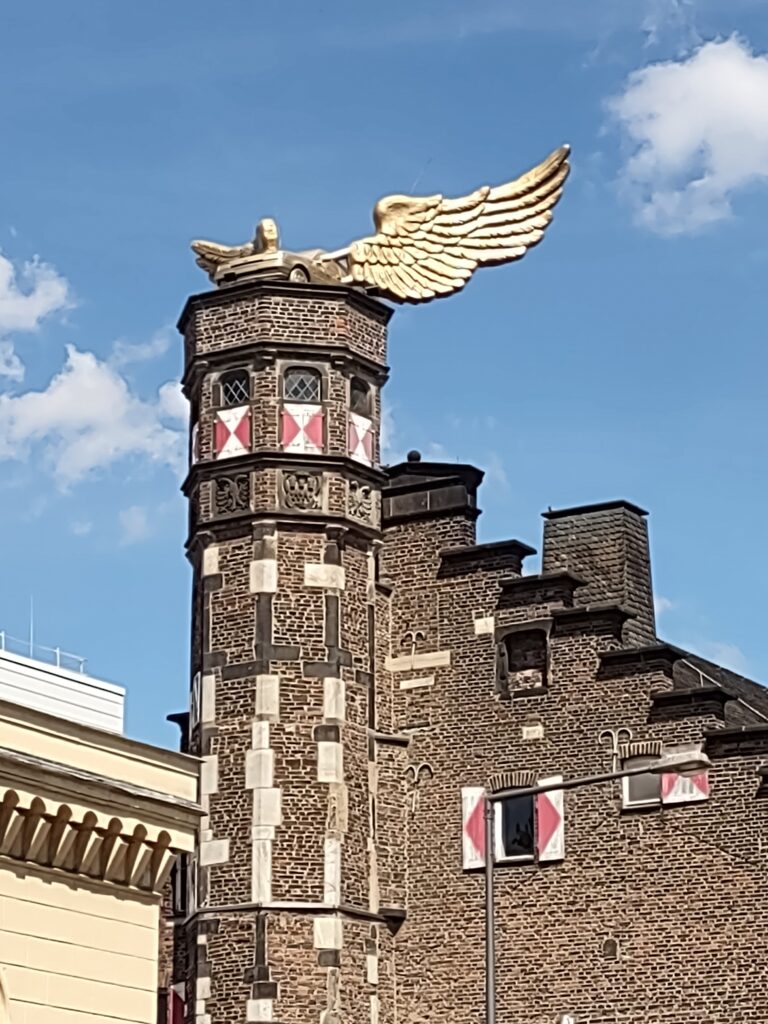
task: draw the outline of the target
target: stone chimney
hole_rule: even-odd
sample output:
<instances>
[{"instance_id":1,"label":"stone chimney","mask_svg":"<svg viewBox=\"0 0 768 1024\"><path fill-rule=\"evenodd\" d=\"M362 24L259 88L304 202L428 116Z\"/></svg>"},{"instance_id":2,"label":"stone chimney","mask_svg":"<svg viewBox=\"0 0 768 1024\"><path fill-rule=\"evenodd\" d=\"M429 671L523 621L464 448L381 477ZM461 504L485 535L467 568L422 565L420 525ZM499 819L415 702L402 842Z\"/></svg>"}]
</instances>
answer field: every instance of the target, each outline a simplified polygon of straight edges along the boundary
<instances>
[{"instance_id":1,"label":"stone chimney","mask_svg":"<svg viewBox=\"0 0 768 1024\"><path fill-rule=\"evenodd\" d=\"M641 646L656 642L655 621L646 512L630 502L619 500L560 510L551 510L545 513L542 567L544 573L566 570L584 579L585 585L575 591L575 604L582 605L610 603L622 606L635 615L624 626L624 636L627 646Z\"/></svg>"}]
</instances>

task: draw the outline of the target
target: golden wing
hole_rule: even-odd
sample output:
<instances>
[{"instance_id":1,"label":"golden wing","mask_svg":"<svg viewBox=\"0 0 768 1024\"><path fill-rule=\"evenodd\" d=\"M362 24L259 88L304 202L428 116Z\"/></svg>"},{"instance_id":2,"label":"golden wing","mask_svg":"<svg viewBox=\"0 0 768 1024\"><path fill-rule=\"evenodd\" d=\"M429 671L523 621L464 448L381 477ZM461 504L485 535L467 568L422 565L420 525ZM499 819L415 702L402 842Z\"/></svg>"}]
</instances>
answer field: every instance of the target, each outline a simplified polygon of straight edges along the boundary
<instances>
[{"instance_id":1,"label":"golden wing","mask_svg":"<svg viewBox=\"0 0 768 1024\"><path fill-rule=\"evenodd\" d=\"M423 198L392 196L379 200L373 214L378 234L351 244L349 252L349 272L353 281L375 289L390 298L418 302L449 294L463 287L478 266L499 264L519 259L542 238L569 172L569 146L563 146L532 170L510 183L493 188L486 185L463 199L446 199L440 195Z\"/></svg>"},{"instance_id":2,"label":"golden wing","mask_svg":"<svg viewBox=\"0 0 768 1024\"><path fill-rule=\"evenodd\" d=\"M219 265L229 262L234 259L249 256L254 253L254 246L253 242L238 246L228 246L204 240L199 240L191 242L191 247L197 257L196 263L209 274L213 273Z\"/></svg>"}]
</instances>

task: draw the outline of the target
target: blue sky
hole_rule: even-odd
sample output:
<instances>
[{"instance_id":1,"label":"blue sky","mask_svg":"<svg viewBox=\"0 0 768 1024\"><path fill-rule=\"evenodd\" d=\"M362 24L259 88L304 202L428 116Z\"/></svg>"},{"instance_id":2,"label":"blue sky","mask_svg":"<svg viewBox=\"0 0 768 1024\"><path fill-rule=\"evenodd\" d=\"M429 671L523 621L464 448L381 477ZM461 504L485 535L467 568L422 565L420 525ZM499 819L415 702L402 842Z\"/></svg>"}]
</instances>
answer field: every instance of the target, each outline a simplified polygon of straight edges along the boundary
<instances>
[{"instance_id":1,"label":"blue sky","mask_svg":"<svg viewBox=\"0 0 768 1024\"><path fill-rule=\"evenodd\" d=\"M478 0L383 4L166 1L162 4L40 1L5 10L0 62L5 100L0 107L0 513L3 541L0 628L26 635L29 595L34 595L37 639L87 656L92 673L128 686L128 732L172 745L176 736L163 717L187 702L189 573L184 557L185 511L178 489L184 425L177 386L182 354L173 326L187 295L207 286L186 247L193 236L243 242L263 215L277 217L286 248L336 248L369 232L374 201L388 192L464 194L480 184L509 180L566 140L573 146L573 174L545 242L517 266L482 271L453 299L398 311L392 322L388 403L390 457L417 446L430 457L474 462L488 470L482 496L481 540L514 536L539 546L543 509L624 496L649 509L661 635L761 678L768 678L768 641L763 626L767 561L759 523L767 496L765 282L768 271L768 27L757 0L537 0Z\"/></svg>"}]
</instances>

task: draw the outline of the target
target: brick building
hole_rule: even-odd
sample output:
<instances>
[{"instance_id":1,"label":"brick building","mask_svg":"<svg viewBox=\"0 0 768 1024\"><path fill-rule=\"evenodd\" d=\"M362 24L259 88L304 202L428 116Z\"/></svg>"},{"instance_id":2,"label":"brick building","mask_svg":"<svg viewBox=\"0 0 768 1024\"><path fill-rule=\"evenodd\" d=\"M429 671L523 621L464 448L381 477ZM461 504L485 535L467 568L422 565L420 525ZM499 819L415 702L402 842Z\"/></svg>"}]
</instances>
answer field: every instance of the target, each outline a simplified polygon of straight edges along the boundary
<instances>
[{"instance_id":1,"label":"brick building","mask_svg":"<svg viewBox=\"0 0 768 1024\"><path fill-rule=\"evenodd\" d=\"M706 752L713 768L695 779L656 775L499 804L496 823L496 908L499 1020L505 1024L630 1024L746 1024L768 1020L768 971L762 951L768 796L768 695L760 686L660 641L655 628L645 512L625 500L545 513L541 575L522 575L531 548L517 540L476 544L480 471L471 466L410 461L383 470L379 465L380 390L387 378L386 335L391 308L353 288L261 280L237 284L190 298L179 322L185 345L185 387L192 409L188 552L194 573L191 712L180 719L188 749L203 756L203 823L196 855L187 863L187 896L176 900L174 957L165 970L195 1024L239 1024L243 1022L407 1024L483 1021L483 789L504 789L649 763L672 750Z\"/></svg>"}]
</instances>

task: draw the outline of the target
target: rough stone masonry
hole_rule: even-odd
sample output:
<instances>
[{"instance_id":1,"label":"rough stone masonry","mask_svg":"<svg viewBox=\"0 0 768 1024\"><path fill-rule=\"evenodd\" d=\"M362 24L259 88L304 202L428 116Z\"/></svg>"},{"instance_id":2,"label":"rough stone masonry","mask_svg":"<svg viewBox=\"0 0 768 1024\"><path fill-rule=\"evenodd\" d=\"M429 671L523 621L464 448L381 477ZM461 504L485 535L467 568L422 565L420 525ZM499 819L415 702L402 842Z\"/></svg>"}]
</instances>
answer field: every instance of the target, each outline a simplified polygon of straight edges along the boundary
<instances>
[{"instance_id":1,"label":"rough stone masonry","mask_svg":"<svg viewBox=\"0 0 768 1024\"><path fill-rule=\"evenodd\" d=\"M534 550L518 540L476 544L480 471L471 466L423 462L415 452L400 466L380 467L380 391L385 382L388 306L349 287L253 281L192 297L179 320L185 346L185 390L191 406L188 555L194 571L189 715L179 715L185 748L203 758L203 818L196 854L178 869L168 908L160 985L176 994L162 1003L194 1024L442 1024L483 1022L483 793L652 763L676 750L706 753L713 767L693 779L648 773L635 781L505 801L496 806L498 1018L505 1024L635 1024L757 1024L768 1019L768 968L763 954L768 804L768 697L762 687L659 640L655 631L646 512L625 500L545 513L542 573L524 576L523 562Z\"/></svg>"}]
</instances>

